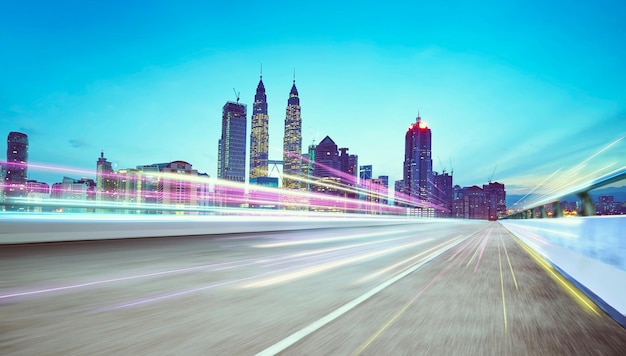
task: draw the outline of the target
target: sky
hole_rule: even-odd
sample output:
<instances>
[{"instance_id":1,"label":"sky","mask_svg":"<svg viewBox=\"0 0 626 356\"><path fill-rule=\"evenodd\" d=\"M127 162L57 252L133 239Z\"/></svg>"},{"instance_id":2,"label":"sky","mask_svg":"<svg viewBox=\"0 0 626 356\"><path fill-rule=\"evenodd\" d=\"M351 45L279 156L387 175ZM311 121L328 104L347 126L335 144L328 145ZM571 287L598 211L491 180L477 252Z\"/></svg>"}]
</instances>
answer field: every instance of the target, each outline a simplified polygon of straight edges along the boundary
<instances>
[{"instance_id":1,"label":"sky","mask_svg":"<svg viewBox=\"0 0 626 356\"><path fill-rule=\"evenodd\" d=\"M432 130L433 170L454 172L454 184L465 186L486 184L489 179L506 184L507 193L523 194L541 188L571 184L573 176L591 179L626 165L626 22L622 20L626 5L623 1L572 2L568 1L535 1L439 2L427 1L347 2L325 1L305 2L109 1L24 1L0 3L0 136L16 130L29 135L29 163L94 172L101 151L119 169L176 160L188 161L196 169L216 177L222 106L238 92L250 115L261 66L269 107L270 159L281 159L285 111L294 73L301 101L303 150L327 136L359 157L359 165L373 165L373 176L388 175L391 182L402 178L405 132L419 114ZM72 173L29 168L29 178L53 183Z\"/></svg>"}]
</instances>

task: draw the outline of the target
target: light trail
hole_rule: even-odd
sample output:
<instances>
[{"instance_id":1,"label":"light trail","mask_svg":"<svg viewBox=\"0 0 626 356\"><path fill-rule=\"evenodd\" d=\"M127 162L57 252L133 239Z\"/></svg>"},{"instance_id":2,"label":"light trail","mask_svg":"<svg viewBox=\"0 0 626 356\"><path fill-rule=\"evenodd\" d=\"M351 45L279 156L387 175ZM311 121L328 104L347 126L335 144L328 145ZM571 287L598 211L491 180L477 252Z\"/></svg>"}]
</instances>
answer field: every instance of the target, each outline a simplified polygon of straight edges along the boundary
<instances>
[{"instance_id":1,"label":"light trail","mask_svg":"<svg viewBox=\"0 0 626 356\"><path fill-rule=\"evenodd\" d=\"M403 265L427 254L449 243L450 242L446 241L422 252L408 258L378 271L368 275L355 283L359 284L370 280L398 267ZM425 241L431 241L434 239L426 239ZM456 239L460 238L462 236L457 236ZM406 268L411 268L411 265Z\"/></svg>"},{"instance_id":2,"label":"light trail","mask_svg":"<svg viewBox=\"0 0 626 356\"><path fill-rule=\"evenodd\" d=\"M572 284L554 271L554 268L539 255L510 232L508 233L517 243L520 246L536 261L538 265L544 269L566 292L586 310L600 317L600 313L597 306L581 292L571 285Z\"/></svg>"},{"instance_id":3,"label":"light trail","mask_svg":"<svg viewBox=\"0 0 626 356\"><path fill-rule=\"evenodd\" d=\"M266 248L281 247L298 245L309 244L314 244L339 241L346 240L358 239L376 236L380 236L391 235L408 232L407 230L399 230L401 231L387 232L375 233L361 234L357 234L345 236L341 236L330 238L326 238L312 239L291 241L283 242L269 243L257 245L253 245L252 247L259 248Z\"/></svg>"},{"instance_id":4,"label":"light trail","mask_svg":"<svg viewBox=\"0 0 626 356\"><path fill-rule=\"evenodd\" d=\"M302 269L294 272L244 285L242 288L252 288L265 287L290 281L306 277L353 263L362 261L373 257L377 257L421 244L425 243L425 241L419 241L412 243L391 248L341 260L314 267Z\"/></svg>"}]
</instances>

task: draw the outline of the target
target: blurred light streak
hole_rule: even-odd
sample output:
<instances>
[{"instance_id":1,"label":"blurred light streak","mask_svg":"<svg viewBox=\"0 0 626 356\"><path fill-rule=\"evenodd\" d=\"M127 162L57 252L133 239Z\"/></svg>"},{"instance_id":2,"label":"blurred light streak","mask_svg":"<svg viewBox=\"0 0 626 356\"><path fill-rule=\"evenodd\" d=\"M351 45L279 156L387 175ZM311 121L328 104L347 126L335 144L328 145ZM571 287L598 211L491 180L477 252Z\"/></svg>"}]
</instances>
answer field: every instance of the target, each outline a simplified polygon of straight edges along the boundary
<instances>
[{"instance_id":1,"label":"blurred light streak","mask_svg":"<svg viewBox=\"0 0 626 356\"><path fill-rule=\"evenodd\" d=\"M406 230L398 230L400 231L388 232L375 233L363 234L357 234L345 236L341 236L329 238L323 238L291 241L283 242L269 243L258 245L254 245L251 247L260 248L268 248L290 246L297 245L322 243L338 241L364 238L376 236L380 236L391 235L409 232Z\"/></svg>"},{"instance_id":2,"label":"blurred light streak","mask_svg":"<svg viewBox=\"0 0 626 356\"><path fill-rule=\"evenodd\" d=\"M537 202L557 200L565 197L568 191L584 189L589 183L579 183L591 177L596 178L600 176L611 167L618 163L616 162L610 163L594 171L583 176L579 173L587 164L595 158L604 153L623 140L626 136L622 136L603 147L573 167L569 169L563 174L549 184L545 185L546 181L550 180L552 176L562 169L562 167L556 171L516 202L513 206L520 205L517 211L524 210L538 205ZM524 200L538 188L543 188L544 190L540 196L534 197L527 202ZM572 189L578 186L578 188Z\"/></svg>"},{"instance_id":3,"label":"blurred light streak","mask_svg":"<svg viewBox=\"0 0 626 356\"><path fill-rule=\"evenodd\" d=\"M272 356L278 354L307 336L336 319L340 317L354 308L394 283L408 275L461 242L464 238L463 237L459 240L451 240L449 245L436 252L432 253L429 258L402 273L395 276L378 285L362 295L345 304L339 308L327 314L316 321L297 331L280 341L270 346L256 354L258 356Z\"/></svg>"},{"instance_id":4,"label":"blurred light streak","mask_svg":"<svg viewBox=\"0 0 626 356\"><path fill-rule=\"evenodd\" d=\"M366 276L355 283L362 283L370 280L398 267L403 265L416 259L435 250L436 250L449 243L449 241L446 241L422 252L408 258L378 271L370 274ZM426 239L425 242L434 240L432 239ZM462 236L458 236L454 239L460 238ZM411 269L412 265L406 267Z\"/></svg>"},{"instance_id":5,"label":"blurred light streak","mask_svg":"<svg viewBox=\"0 0 626 356\"><path fill-rule=\"evenodd\" d=\"M586 310L598 316L601 315L597 307L585 294L581 292L568 281L555 272L554 268L539 255L514 235L509 232L511 236L538 264L541 267L557 282L559 283L566 292Z\"/></svg>"},{"instance_id":6,"label":"blurred light streak","mask_svg":"<svg viewBox=\"0 0 626 356\"><path fill-rule=\"evenodd\" d=\"M0 295L0 299L4 299L48 293L69 290L112 283L145 278L188 272L200 270L211 270L215 266L215 270L225 269L222 267L217 267L218 266L229 265L237 262L223 262L225 263L212 264L162 271L151 273L114 278L77 284L49 288L31 291L22 292ZM245 263L239 266L231 266L226 268L232 268L244 266L252 264L253 263Z\"/></svg>"},{"instance_id":7,"label":"blurred light streak","mask_svg":"<svg viewBox=\"0 0 626 356\"><path fill-rule=\"evenodd\" d=\"M353 355L359 355L370 345L387 329L426 291L438 280L454 266L454 263L450 263L443 269L434 277L408 302L397 312L380 328L369 338L359 347L353 352Z\"/></svg>"},{"instance_id":8,"label":"blurred light streak","mask_svg":"<svg viewBox=\"0 0 626 356\"><path fill-rule=\"evenodd\" d=\"M491 228L487 233L487 235L484 240L476 265L474 269L474 273L476 272L478 267L480 264L483 253L486 247L488 241L491 234Z\"/></svg>"},{"instance_id":9,"label":"blurred light streak","mask_svg":"<svg viewBox=\"0 0 626 356\"><path fill-rule=\"evenodd\" d=\"M387 254L425 243L427 241L418 241L413 243L403 245L379 251L337 261L314 267L304 269L276 277L274 277L248 284L243 286L243 288L253 288L264 287L303 278L315 274L357 262Z\"/></svg>"}]
</instances>

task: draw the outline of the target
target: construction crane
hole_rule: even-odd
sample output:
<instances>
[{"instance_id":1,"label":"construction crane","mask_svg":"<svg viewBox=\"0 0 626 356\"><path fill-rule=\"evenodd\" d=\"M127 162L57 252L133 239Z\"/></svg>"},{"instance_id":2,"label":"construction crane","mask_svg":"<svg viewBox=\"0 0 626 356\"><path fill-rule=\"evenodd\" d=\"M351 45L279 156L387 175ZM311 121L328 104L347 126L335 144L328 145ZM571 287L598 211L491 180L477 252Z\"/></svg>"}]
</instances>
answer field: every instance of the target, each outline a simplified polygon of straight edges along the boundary
<instances>
[{"instance_id":1,"label":"construction crane","mask_svg":"<svg viewBox=\"0 0 626 356\"><path fill-rule=\"evenodd\" d=\"M496 170L498 164L496 162L496 164L491 175L488 179L488 180L489 185L491 183Z\"/></svg>"},{"instance_id":2,"label":"construction crane","mask_svg":"<svg viewBox=\"0 0 626 356\"><path fill-rule=\"evenodd\" d=\"M439 156L437 156L438 159L441 167L442 169L442 174L445 174L446 173L446 169L443 165L441 160Z\"/></svg>"},{"instance_id":3,"label":"construction crane","mask_svg":"<svg viewBox=\"0 0 626 356\"><path fill-rule=\"evenodd\" d=\"M236 101L238 104L240 97L240 92L237 92L235 88L233 88L233 90L236 96Z\"/></svg>"}]
</instances>

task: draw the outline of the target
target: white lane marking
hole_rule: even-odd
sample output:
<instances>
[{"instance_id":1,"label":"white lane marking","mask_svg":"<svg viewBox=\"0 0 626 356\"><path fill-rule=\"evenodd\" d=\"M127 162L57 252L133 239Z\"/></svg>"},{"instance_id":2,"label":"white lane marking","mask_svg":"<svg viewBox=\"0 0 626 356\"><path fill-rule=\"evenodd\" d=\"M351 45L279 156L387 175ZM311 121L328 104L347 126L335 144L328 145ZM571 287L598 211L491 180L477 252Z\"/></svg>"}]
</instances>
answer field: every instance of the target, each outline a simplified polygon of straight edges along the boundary
<instances>
[{"instance_id":1,"label":"white lane marking","mask_svg":"<svg viewBox=\"0 0 626 356\"><path fill-rule=\"evenodd\" d=\"M341 316L363 302L394 283L408 275L461 242L473 235L473 233L463 238L460 238L456 241L438 251L433 253L429 258L400 274L384 282L332 312L294 333L275 344L257 353L257 356L265 356L274 355L281 352L312 333Z\"/></svg>"}]
</instances>

